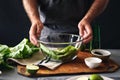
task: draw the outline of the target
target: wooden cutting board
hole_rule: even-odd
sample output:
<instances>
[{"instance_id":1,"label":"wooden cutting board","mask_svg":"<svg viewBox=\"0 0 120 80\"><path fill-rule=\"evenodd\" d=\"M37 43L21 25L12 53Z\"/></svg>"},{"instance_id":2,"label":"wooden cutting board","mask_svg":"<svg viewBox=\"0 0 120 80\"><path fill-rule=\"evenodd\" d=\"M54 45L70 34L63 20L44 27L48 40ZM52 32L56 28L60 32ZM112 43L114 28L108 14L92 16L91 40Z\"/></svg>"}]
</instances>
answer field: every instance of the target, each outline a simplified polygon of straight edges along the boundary
<instances>
[{"instance_id":1,"label":"wooden cutting board","mask_svg":"<svg viewBox=\"0 0 120 80\"><path fill-rule=\"evenodd\" d=\"M32 77L32 76L36 77L34 76L44 76L55 75L70 74L79 74L83 73L81 74L85 73L83 74L90 73L99 73L112 72L116 71L119 67L119 65L115 62L113 60L109 59L108 62L102 62L100 66L94 69L91 69L86 66L84 62L84 58L92 56L89 52L78 52L78 56L75 60L65 63L61 65L57 68L55 70L51 70L45 67L40 66L40 68L35 75L31 75L26 71L26 67L21 65L18 65L17 67L17 71L18 73L23 75L26 76Z\"/></svg>"}]
</instances>

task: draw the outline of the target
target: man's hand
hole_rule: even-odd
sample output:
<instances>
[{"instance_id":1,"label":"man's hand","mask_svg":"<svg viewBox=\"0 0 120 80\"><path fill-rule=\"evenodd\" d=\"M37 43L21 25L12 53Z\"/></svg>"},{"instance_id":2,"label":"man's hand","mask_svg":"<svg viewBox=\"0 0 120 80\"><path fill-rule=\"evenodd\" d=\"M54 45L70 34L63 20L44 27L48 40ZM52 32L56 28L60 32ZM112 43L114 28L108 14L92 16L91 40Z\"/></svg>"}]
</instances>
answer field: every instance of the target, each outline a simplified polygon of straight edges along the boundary
<instances>
[{"instance_id":1,"label":"man's hand","mask_svg":"<svg viewBox=\"0 0 120 80\"><path fill-rule=\"evenodd\" d=\"M39 46L38 41L39 36L40 38L41 30L43 29L43 25L41 21L37 21L39 22L32 23L31 27L29 31L29 36L31 43L37 46Z\"/></svg>"},{"instance_id":2,"label":"man's hand","mask_svg":"<svg viewBox=\"0 0 120 80\"><path fill-rule=\"evenodd\" d=\"M91 41L93 36L93 35L90 23L86 20L81 20L78 25L79 30L79 34L83 39L83 43L87 43Z\"/></svg>"},{"instance_id":3,"label":"man's hand","mask_svg":"<svg viewBox=\"0 0 120 80\"><path fill-rule=\"evenodd\" d=\"M29 31L29 35L31 43L37 46L39 45L37 41L40 35L41 31L43 27L43 25L40 19L38 9L38 5L37 0L22 0L23 4L23 6L32 24L30 30Z\"/></svg>"},{"instance_id":4,"label":"man's hand","mask_svg":"<svg viewBox=\"0 0 120 80\"><path fill-rule=\"evenodd\" d=\"M79 30L80 34L79 32L80 36L84 37L83 38L83 43L87 43L91 41L93 36L92 33L93 35L90 23L100 14L103 12L108 4L109 0L94 0L91 6L83 18L79 23L78 26Z\"/></svg>"}]
</instances>

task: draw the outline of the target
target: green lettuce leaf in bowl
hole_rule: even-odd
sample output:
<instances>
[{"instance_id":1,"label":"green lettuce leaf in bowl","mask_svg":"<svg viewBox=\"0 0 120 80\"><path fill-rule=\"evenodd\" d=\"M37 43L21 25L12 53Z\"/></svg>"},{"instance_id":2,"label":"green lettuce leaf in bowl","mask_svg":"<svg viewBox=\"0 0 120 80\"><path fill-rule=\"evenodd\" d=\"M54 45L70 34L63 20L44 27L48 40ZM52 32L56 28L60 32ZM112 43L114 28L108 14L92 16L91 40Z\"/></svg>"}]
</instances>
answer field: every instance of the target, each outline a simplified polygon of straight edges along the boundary
<instances>
[{"instance_id":1,"label":"green lettuce leaf in bowl","mask_svg":"<svg viewBox=\"0 0 120 80\"><path fill-rule=\"evenodd\" d=\"M51 50L42 44L40 44L40 48L43 53L51 57L51 59L61 61L66 62L71 60L75 57L78 50L73 46L70 45L65 47L61 49L53 50Z\"/></svg>"}]
</instances>

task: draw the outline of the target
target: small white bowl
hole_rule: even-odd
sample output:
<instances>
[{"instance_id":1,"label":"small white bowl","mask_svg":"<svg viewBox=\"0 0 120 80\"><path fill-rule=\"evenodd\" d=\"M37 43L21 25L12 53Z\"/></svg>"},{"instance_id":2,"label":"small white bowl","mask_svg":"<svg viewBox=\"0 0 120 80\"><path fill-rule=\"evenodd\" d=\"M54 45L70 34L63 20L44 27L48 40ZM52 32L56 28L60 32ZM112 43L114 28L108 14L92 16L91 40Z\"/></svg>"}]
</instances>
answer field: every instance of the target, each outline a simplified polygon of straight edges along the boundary
<instances>
[{"instance_id":1,"label":"small white bowl","mask_svg":"<svg viewBox=\"0 0 120 80\"><path fill-rule=\"evenodd\" d=\"M109 57L111 56L111 52L107 50L103 49L93 49L91 52L94 57L96 57L100 58L104 61L108 61Z\"/></svg>"},{"instance_id":2,"label":"small white bowl","mask_svg":"<svg viewBox=\"0 0 120 80\"><path fill-rule=\"evenodd\" d=\"M89 68L94 69L92 68L96 68L102 63L102 59L95 57L88 57L84 59L85 63Z\"/></svg>"}]
</instances>

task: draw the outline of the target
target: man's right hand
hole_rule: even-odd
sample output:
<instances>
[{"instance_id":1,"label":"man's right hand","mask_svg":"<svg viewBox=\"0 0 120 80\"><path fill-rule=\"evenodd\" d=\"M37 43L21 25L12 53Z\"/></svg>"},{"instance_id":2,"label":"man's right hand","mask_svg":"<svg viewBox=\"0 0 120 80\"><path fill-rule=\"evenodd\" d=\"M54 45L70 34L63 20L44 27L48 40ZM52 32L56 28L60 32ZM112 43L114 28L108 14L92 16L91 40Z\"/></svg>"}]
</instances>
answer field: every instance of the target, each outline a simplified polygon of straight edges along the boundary
<instances>
[{"instance_id":1,"label":"man's right hand","mask_svg":"<svg viewBox=\"0 0 120 80\"><path fill-rule=\"evenodd\" d=\"M39 46L38 42L39 36L40 38L41 31L43 28L43 23L41 21L37 21L37 22L32 23L31 27L29 31L29 36L31 43L37 46Z\"/></svg>"},{"instance_id":2,"label":"man's right hand","mask_svg":"<svg viewBox=\"0 0 120 80\"><path fill-rule=\"evenodd\" d=\"M40 20L38 8L38 5L37 0L22 0L24 8L32 24L30 29L29 32L29 36L31 43L37 46L39 45L37 41L40 35L41 31L43 27L43 25L41 21Z\"/></svg>"}]
</instances>

